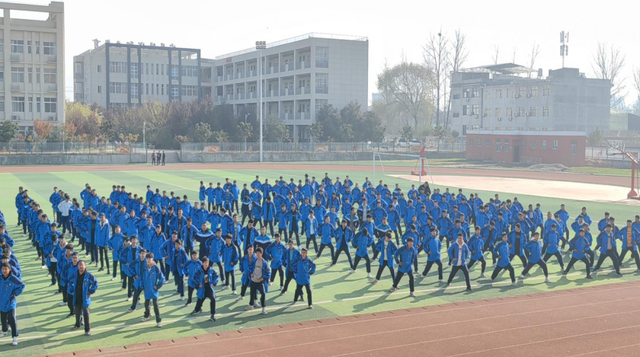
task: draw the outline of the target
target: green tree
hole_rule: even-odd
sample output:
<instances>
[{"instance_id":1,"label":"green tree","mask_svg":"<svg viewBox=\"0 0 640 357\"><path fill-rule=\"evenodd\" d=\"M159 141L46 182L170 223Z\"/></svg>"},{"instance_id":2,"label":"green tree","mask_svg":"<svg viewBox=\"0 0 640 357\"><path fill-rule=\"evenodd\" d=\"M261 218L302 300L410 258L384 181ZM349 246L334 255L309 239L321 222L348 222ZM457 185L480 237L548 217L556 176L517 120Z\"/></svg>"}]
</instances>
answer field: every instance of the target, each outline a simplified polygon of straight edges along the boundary
<instances>
[{"instance_id":1,"label":"green tree","mask_svg":"<svg viewBox=\"0 0 640 357\"><path fill-rule=\"evenodd\" d=\"M222 130L215 130L217 131L213 131L211 136L213 141L219 143L224 143L229 142L229 134L226 132Z\"/></svg>"},{"instance_id":2,"label":"green tree","mask_svg":"<svg viewBox=\"0 0 640 357\"><path fill-rule=\"evenodd\" d=\"M412 140L414 135L415 135L415 129L413 126L409 125L404 125L406 126L403 126L400 132L402 140L403 139L408 140Z\"/></svg>"},{"instance_id":3,"label":"green tree","mask_svg":"<svg viewBox=\"0 0 640 357\"><path fill-rule=\"evenodd\" d=\"M0 121L0 142L8 142L14 138L19 129L18 124L10 120Z\"/></svg>"},{"instance_id":4,"label":"green tree","mask_svg":"<svg viewBox=\"0 0 640 357\"><path fill-rule=\"evenodd\" d=\"M599 127L597 127L594 131L589 134L587 140L587 144L592 147L601 145L604 137L603 133Z\"/></svg>"},{"instance_id":5,"label":"green tree","mask_svg":"<svg viewBox=\"0 0 640 357\"><path fill-rule=\"evenodd\" d=\"M446 132L443 126L438 126L436 127L435 127L431 134L432 135L436 137L438 141L437 146L437 150L439 153L440 147L440 143L443 138L446 137Z\"/></svg>"},{"instance_id":6,"label":"green tree","mask_svg":"<svg viewBox=\"0 0 640 357\"><path fill-rule=\"evenodd\" d=\"M200 122L196 124L195 129L195 133L194 137L197 142L207 142L209 139L213 134L210 125L207 123Z\"/></svg>"},{"instance_id":7,"label":"green tree","mask_svg":"<svg viewBox=\"0 0 640 357\"><path fill-rule=\"evenodd\" d=\"M316 122L312 124L310 130L310 134L314 141L318 142L322 140L323 134L323 127L322 123L316 121Z\"/></svg>"},{"instance_id":8,"label":"green tree","mask_svg":"<svg viewBox=\"0 0 640 357\"><path fill-rule=\"evenodd\" d=\"M266 142L280 142L289 141L290 137L290 133L288 127L282 119L272 118L267 121L264 128L264 137Z\"/></svg>"},{"instance_id":9,"label":"green tree","mask_svg":"<svg viewBox=\"0 0 640 357\"><path fill-rule=\"evenodd\" d=\"M457 138L459 137L459 132L454 130L451 133L452 138L456 139Z\"/></svg>"}]
</instances>

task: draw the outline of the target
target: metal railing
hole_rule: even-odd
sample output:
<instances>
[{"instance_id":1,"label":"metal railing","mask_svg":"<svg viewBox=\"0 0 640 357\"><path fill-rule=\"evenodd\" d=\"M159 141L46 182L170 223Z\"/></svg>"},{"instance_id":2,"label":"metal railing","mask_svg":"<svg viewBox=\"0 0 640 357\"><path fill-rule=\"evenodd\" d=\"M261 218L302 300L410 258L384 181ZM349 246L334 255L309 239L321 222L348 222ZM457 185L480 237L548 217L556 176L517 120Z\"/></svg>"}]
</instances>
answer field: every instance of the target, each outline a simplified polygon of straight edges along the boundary
<instances>
[{"instance_id":1,"label":"metal railing","mask_svg":"<svg viewBox=\"0 0 640 357\"><path fill-rule=\"evenodd\" d=\"M18 141L14 142L4 142L0 143L0 155L25 154L86 154L117 155L140 154L144 154L145 150L142 143L104 143L68 142L33 142Z\"/></svg>"}]
</instances>

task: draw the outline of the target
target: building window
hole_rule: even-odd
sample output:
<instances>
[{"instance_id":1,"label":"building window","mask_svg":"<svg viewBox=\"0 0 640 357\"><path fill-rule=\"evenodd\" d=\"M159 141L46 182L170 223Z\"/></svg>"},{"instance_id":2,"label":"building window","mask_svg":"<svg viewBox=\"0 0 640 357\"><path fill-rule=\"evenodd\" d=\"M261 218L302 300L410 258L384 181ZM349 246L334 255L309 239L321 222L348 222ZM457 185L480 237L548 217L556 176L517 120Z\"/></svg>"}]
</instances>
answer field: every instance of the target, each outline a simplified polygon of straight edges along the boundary
<instances>
[{"instance_id":1,"label":"building window","mask_svg":"<svg viewBox=\"0 0 640 357\"><path fill-rule=\"evenodd\" d=\"M138 64L136 63L131 63L130 68L131 77L138 77Z\"/></svg>"},{"instance_id":2,"label":"building window","mask_svg":"<svg viewBox=\"0 0 640 357\"><path fill-rule=\"evenodd\" d=\"M509 139L505 139L504 142L503 151L505 152L509 152L510 146L510 141Z\"/></svg>"},{"instance_id":3,"label":"building window","mask_svg":"<svg viewBox=\"0 0 640 357\"><path fill-rule=\"evenodd\" d=\"M477 147L481 147L482 145L482 141L479 137L477 140ZM490 146L490 141L489 144Z\"/></svg>"},{"instance_id":4,"label":"building window","mask_svg":"<svg viewBox=\"0 0 640 357\"><path fill-rule=\"evenodd\" d=\"M101 91L101 86L97 86L97 93L99 93L100 95Z\"/></svg>"},{"instance_id":5,"label":"building window","mask_svg":"<svg viewBox=\"0 0 640 357\"><path fill-rule=\"evenodd\" d=\"M97 65L97 72L100 73L101 73L101 65Z\"/></svg>"},{"instance_id":6,"label":"building window","mask_svg":"<svg viewBox=\"0 0 640 357\"><path fill-rule=\"evenodd\" d=\"M33 97L29 97L29 112L33 112Z\"/></svg>"},{"instance_id":7,"label":"building window","mask_svg":"<svg viewBox=\"0 0 640 357\"><path fill-rule=\"evenodd\" d=\"M145 91L146 95L149 95L149 85L147 82L145 85ZM151 87L153 90L153 85Z\"/></svg>"},{"instance_id":8,"label":"building window","mask_svg":"<svg viewBox=\"0 0 640 357\"><path fill-rule=\"evenodd\" d=\"M491 144L491 143L490 139L485 139L485 147L489 148Z\"/></svg>"},{"instance_id":9,"label":"building window","mask_svg":"<svg viewBox=\"0 0 640 357\"><path fill-rule=\"evenodd\" d=\"M529 116L532 117L537 117L537 107L530 107Z\"/></svg>"},{"instance_id":10,"label":"building window","mask_svg":"<svg viewBox=\"0 0 640 357\"><path fill-rule=\"evenodd\" d=\"M12 67L12 71L11 78L12 83L24 83L24 68L20 67Z\"/></svg>"},{"instance_id":11,"label":"building window","mask_svg":"<svg viewBox=\"0 0 640 357\"><path fill-rule=\"evenodd\" d=\"M159 75L159 64L156 64L156 75Z\"/></svg>"},{"instance_id":12,"label":"building window","mask_svg":"<svg viewBox=\"0 0 640 357\"><path fill-rule=\"evenodd\" d=\"M164 76L165 74L165 65L163 64L162 63L160 67L161 71L160 74ZM168 71L168 64L167 66L167 73Z\"/></svg>"},{"instance_id":13,"label":"building window","mask_svg":"<svg viewBox=\"0 0 640 357\"><path fill-rule=\"evenodd\" d=\"M463 98L469 98L471 93L470 91L471 90L467 88L463 90Z\"/></svg>"},{"instance_id":14,"label":"building window","mask_svg":"<svg viewBox=\"0 0 640 357\"><path fill-rule=\"evenodd\" d=\"M321 68L328 68L329 66L329 60L328 55L329 49L328 47L324 47L316 46L316 67Z\"/></svg>"},{"instance_id":15,"label":"building window","mask_svg":"<svg viewBox=\"0 0 640 357\"><path fill-rule=\"evenodd\" d=\"M544 117L548 117L550 113L550 109L549 106L543 106L542 112L542 116Z\"/></svg>"},{"instance_id":16,"label":"building window","mask_svg":"<svg viewBox=\"0 0 640 357\"><path fill-rule=\"evenodd\" d=\"M45 113L56 113L57 111L57 98L44 98L44 103Z\"/></svg>"},{"instance_id":17,"label":"building window","mask_svg":"<svg viewBox=\"0 0 640 357\"><path fill-rule=\"evenodd\" d=\"M531 149L536 149L536 141L535 139L531 139Z\"/></svg>"},{"instance_id":18,"label":"building window","mask_svg":"<svg viewBox=\"0 0 640 357\"><path fill-rule=\"evenodd\" d=\"M488 117L491 116L491 108L485 108L484 111L484 117Z\"/></svg>"},{"instance_id":19,"label":"building window","mask_svg":"<svg viewBox=\"0 0 640 357\"><path fill-rule=\"evenodd\" d=\"M182 88L182 95L185 96L196 96L198 95L198 91L197 86L193 85L183 85Z\"/></svg>"},{"instance_id":20,"label":"building window","mask_svg":"<svg viewBox=\"0 0 640 357\"><path fill-rule=\"evenodd\" d=\"M470 95L474 98L480 97L479 96L479 88L474 88L476 87L472 88L472 95Z\"/></svg>"},{"instance_id":21,"label":"building window","mask_svg":"<svg viewBox=\"0 0 640 357\"><path fill-rule=\"evenodd\" d=\"M2 39L0 39L0 53L3 53L4 51L4 40Z\"/></svg>"},{"instance_id":22,"label":"building window","mask_svg":"<svg viewBox=\"0 0 640 357\"><path fill-rule=\"evenodd\" d=\"M531 97L537 97L538 95L538 88L537 86L533 86L531 89Z\"/></svg>"},{"instance_id":23,"label":"building window","mask_svg":"<svg viewBox=\"0 0 640 357\"><path fill-rule=\"evenodd\" d=\"M550 94L550 86L546 85L544 86L543 87L543 91L542 95L545 96L549 96Z\"/></svg>"},{"instance_id":24,"label":"building window","mask_svg":"<svg viewBox=\"0 0 640 357\"><path fill-rule=\"evenodd\" d=\"M497 99L502 98L502 89L496 89L496 97Z\"/></svg>"},{"instance_id":25,"label":"building window","mask_svg":"<svg viewBox=\"0 0 640 357\"><path fill-rule=\"evenodd\" d=\"M57 80L57 70L55 69L49 69L45 68L44 71L44 83L51 84L55 84Z\"/></svg>"},{"instance_id":26,"label":"building window","mask_svg":"<svg viewBox=\"0 0 640 357\"><path fill-rule=\"evenodd\" d=\"M509 89L507 89L505 90L506 98L509 98L511 94L511 90Z\"/></svg>"},{"instance_id":27,"label":"building window","mask_svg":"<svg viewBox=\"0 0 640 357\"><path fill-rule=\"evenodd\" d=\"M138 84L136 83L132 83L130 89L130 95L133 96L137 96L138 94Z\"/></svg>"},{"instance_id":28,"label":"building window","mask_svg":"<svg viewBox=\"0 0 640 357\"><path fill-rule=\"evenodd\" d=\"M182 76L193 77L197 77L198 75L198 70L197 66L182 66L181 69L181 74Z\"/></svg>"},{"instance_id":29,"label":"building window","mask_svg":"<svg viewBox=\"0 0 640 357\"><path fill-rule=\"evenodd\" d=\"M453 118L459 118L460 114L456 112L453 113Z\"/></svg>"},{"instance_id":30,"label":"building window","mask_svg":"<svg viewBox=\"0 0 640 357\"><path fill-rule=\"evenodd\" d=\"M485 98L487 99L491 99L492 97L492 91L490 90L486 90L485 93Z\"/></svg>"},{"instance_id":31,"label":"building window","mask_svg":"<svg viewBox=\"0 0 640 357\"><path fill-rule=\"evenodd\" d=\"M30 54L32 53L32 41L27 41L27 53Z\"/></svg>"},{"instance_id":32,"label":"building window","mask_svg":"<svg viewBox=\"0 0 640 357\"><path fill-rule=\"evenodd\" d=\"M11 53L23 54L24 52L24 41L22 40L11 40Z\"/></svg>"},{"instance_id":33,"label":"building window","mask_svg":"<svg viewBox=\"0 0 640 357\"><path fill-rule=\"evenodd\" d=\"M172 65L171 68L171 78L174 79L178 79L178 66L176 65Z\"/></svg>"},{"instance_id":34,"label":"building window","mask_svg":"<svg viewBox=\"0 0 640 357\"><path fill-rule=\"evenodd\" d=\"M496 108L495 111L495 117L498 118L502 117L501 110L501 108Z\"/></svg>"},{"instance_id":35,"label":"building window","mask_svg":"<svg viewBox=\"0 0 640 357\"><path fill-rule=\"evenodd\" d=\"M511 118L513 115L513 108L509 107L507 108L506 109L506 117Z\"/></svg>"},{"instance_id":36,"label":"building window","mask_svg":"<svg viewBox=\"0 0 640 357\"><path fill-rule=\"evenodd\" d=\"M12 97L12 111L15 112L25 112L25 97Z\"/></svg>"},{"instance_id":37,"label":"building window","mask_svg":"<svg viewBox=\"0 0 640 357\"><path fill-rule=\"evenodd\" d=\"M0 82L4 82L4 66L0 66Z\"/></svg>"},{"instance_id":38,"label":"building window","mask_svg":"<svg viewBox=\"0 0 640 357\"><path fill-rule=\"evenodd\" d=\"M163 84L161 84L161 95L163 95L164 97L165 93L165 85Z\"/></svg>"},{"instance_id":39,"label":"building window","mask_svg":"<svg viewBox=\"0 0 640 357\"><path fill-rule=\"evenodd\" d=\"M55 55L56 53L56 46L55 42L43 42L43 54L46 55Z\"/></svg>"},{"instance_id":40,"label":"building window","mask_svg":"<svg viewBox=\"0 0 640 357\"><path fill-rule=\"evenodd\" d=\"M149 63L146 63L145 66L146 75L149 75Z\"/></svg>"},{"instance_id":41,"label":"building window","mask_svg":"<svg viewBox=\"0 0 640 357\"><path fill-rule=\"evenodd\" d=\"M558 149L558 140L553 140L552 143L552 149L554 150Z\"/></svg>"},{"instance_id":42,"label":"building window","mask_svg":"<svg viewBox=\"0 0 640 357\"><path fill-rule=\"evenodd\" d=\"M36 68L36 83L39 84L40 84L41 80L41 70L40 68Z\"/></svg>"},{"instance_id":43,"label":"building window","mask_svg":"<svg viewBox=\"0 0 640 357\"><path fill-rule=\"evenodd\" d=\"M546 139L542 139L541 147L542 149L546 149L547 145L547 141Z\"/></svg>"},{"instance_id":44,"label":"building window","mask_svg":"<svg viewBox=\"0 0 640 357\"><path fill-rule=\"evenodd\" d=\"M5 103L4 101L0 101L0 112L4 112L5 110Z\"/></svg>"},{"instance_id":45,"label":"building window","mask_svg":"<svg viewBox=\"0 0 640 357\"><path fill-rule=\"evenodd\" d=\"M469 106L467 105L463 105L462 110L462 115L464 116L471 115L471 113L469 111Z\"/></svg>"},{"instance_id":46,"label":"building window","mask_svg":"<svg viewBox=\"0 0 640 357\"><path fill-rule=\"evenodd\" d=\"M475 139L471 138L469 140L469 146L473 146L474 144L474 140Z\"/></svg>"},{"instance_id":47,"label":"building window","mask_svg":"<svg viewBox=\"0 0 640 357\"><path fill-rule=\"evenodd\" d=\"M572 140L570 149L571 151L571 155L576 155L577 153L577 142L576 140Z\"/></svg>"},{"instance_id":48,"label":"building window","mask_svg":"<svg viewBox=\"0 0 640 357\"><path fill-rule=\"evenodd\" d=\"M160 86L161 85L157 84L156 84L155 88L156 86L155 94L158 95L160 94ZM153 93L153 84L151 85L152 89L152 95Z\"/></svg>"},{"instance_id":49,"label":"building window","mask_svg":"<svg viewBox=\"0 0 640 357\"><path fill-rule=\"evenodd\" d=\"M40 54L40 41L35 41L35 50L36 54Z\"/></svg>"},{"instance_id":50,"label":"building window","mask_svg":"<svg viewBox=\"0 0 640 357\"><path fill-rule=\"evenodd\" d=\"M524 117L525 115L525 108L523 107L518 107L517 116L520 117Z\"/></svg>"},{"instance_id":51,"label":"building window","mask_svg":"<svg viewBox=\"0 0 640 357\"><path fill-rule=\"evenodd\" d=\"M108 85L110 86L109 90L111 94L126 94L127 92L127 83L121 82L112 82Z\"/></svg>"},{"instance_id":52,"label":"building window","mask_svg":"<svg viewBox=\"0 0 640 357\"><path fill-rule=\"evenodd\" d=\"M316 73L316 93L321 94L328 94L328 74L324 73Z\"/></svg>"},{"instance_id":53,"label":"building window","mask_svg":"<svg viewBox=\"0 0 640 357\"><path fill-rule=\"evenodd\" d=\"M472 110L472 115L478 115L480 114L479 105L475 104L477 105L473 105Z\"/></svg>"},{"instance_id":54,"label":"building window","mask_svg":"<svg viewBox=\"0 0 640 357\"><path fill-rule=\"evenodd\" d=\"M500 152L501 150L501 139L496 139L495 142L495 148L496 152Z\"/></svg>"},{"instance_id":55,"label":"building window","mask_svg":"<svg viewBox=\"0 0 640 357\"><path fill-rule=\"evenodd\" d=\"M171 97L174 98L178 98L180 94L179 89L177 86L173 86L172 88L171 86Z\"/></svg>"},{"instance_id":56,"label":"building window","mask_svg":"<svg viewBox=\"0 0 640 357\"><path fill-rule=\"evenodd\" d=\"M519 94L518 92L519 97L524 97L526 94L527 88L525 87L519 87Z\"/></svg>"},{"instance_id":57,"label":"building window","mask_svg":"<svg viewBox=\"0 0 640 357\"><path fill-rule=\"evenodd\" d=\"M36 111L37 113L41 113L41 99L40 97L36 97Z\"/></svg>"},{"instance_id":58,"label":"building window","mask_svg":"<svg viewBox=\"0 0 640 357\"><path fill-rule=\"evenodd\" d=\"M126 62L110 62L110 73L126 73L126 66L127 68Z\"/></svg>"},{"instance_id":59,"label":"building window","mask_svg":"<svg viewBox=\"0 0 640 357\"><path fill-rule=\"evenodd\" d=\"M33 83L33 70L32 68L28 68L28 83Z\"/></svg>"}]
</instances>

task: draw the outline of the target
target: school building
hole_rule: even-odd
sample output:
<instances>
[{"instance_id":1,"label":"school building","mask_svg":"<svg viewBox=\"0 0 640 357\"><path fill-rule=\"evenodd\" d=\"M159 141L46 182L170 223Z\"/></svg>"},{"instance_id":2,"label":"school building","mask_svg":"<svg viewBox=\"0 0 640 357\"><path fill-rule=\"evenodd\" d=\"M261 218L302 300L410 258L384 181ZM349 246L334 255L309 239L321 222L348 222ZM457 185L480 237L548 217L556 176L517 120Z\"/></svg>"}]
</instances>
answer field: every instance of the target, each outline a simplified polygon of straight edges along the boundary
<instances>
[{"instance_id":1,"label":"school building","mask_svg":"<svg viewBox=\"0 0 640 357\"><path fill-rule=\"evenodd\" d=\"M23 134L33 130L34 120L45 120L55 124L64 122L65 95L64 36L64 3L54 1L47 5L36 5L0 2L0 9L3 13L0 19L0 120L12 120L18 124L19 132Z\"/></svg>"},{"instance_id":2,"label":"school building","mask_svg":"<svg viewBox=\"0 0 640 357\"><path fill-rule=\"evenodd\" d=\"M562 164L566 166L585 166L586 132L563 132L488 130L467 131L466 160L473 160L492 161L498 163L554 164Z\"/></svg>"}]
</instances>

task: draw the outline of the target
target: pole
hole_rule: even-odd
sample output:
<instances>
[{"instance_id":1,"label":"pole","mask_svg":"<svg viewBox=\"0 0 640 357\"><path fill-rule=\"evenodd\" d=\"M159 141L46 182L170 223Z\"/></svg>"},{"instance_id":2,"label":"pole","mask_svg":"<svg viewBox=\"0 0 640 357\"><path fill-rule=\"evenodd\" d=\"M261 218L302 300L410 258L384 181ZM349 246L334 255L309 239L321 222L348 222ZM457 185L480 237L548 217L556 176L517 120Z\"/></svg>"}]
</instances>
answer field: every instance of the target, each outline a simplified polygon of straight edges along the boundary
<instances>
[{"instance_id":1,"label":"pole","mask_svg":"<svg viewBox=\"0 0 640 357\"><path fill-rule=\"evenodd\" d=\"M375 150L373 153L373 181L374 183L376 179L375 175L376 171L375 164Z\"/></svg>"},{"instance_id":2,"label":"pole","mask_svg":"<svg viewBox=\"0 0 640 357\"><path fill-rule=\"evenodd\" d=\"M422 157L420 157L419 160L420 165L419 180L420 185L422 182L422 174L424 167L424 165Z\"/></svg>"},{"instance_id":3,"label":"pole","mask_svg":"<svg viewBox=\"0 0 640 357\"><path fill-rule=\"evenodd\" d=\"M146 138L146 121L144 121L143 124L143 146L145 153L145 163L147 163L147 155Z\"/></svg>"},{"instance_id":4,"label":"pole","mask_svg":"<svg viewBox=\"0 0 640 357\"><path fill-rule=\"evenodd\" d=\"M262 52L261 48L258 52L259 57L258 62L258 108L259 121L260 131L260 162L263 162L263 126L262 103Z\"/></svg>"}]
</instances>

